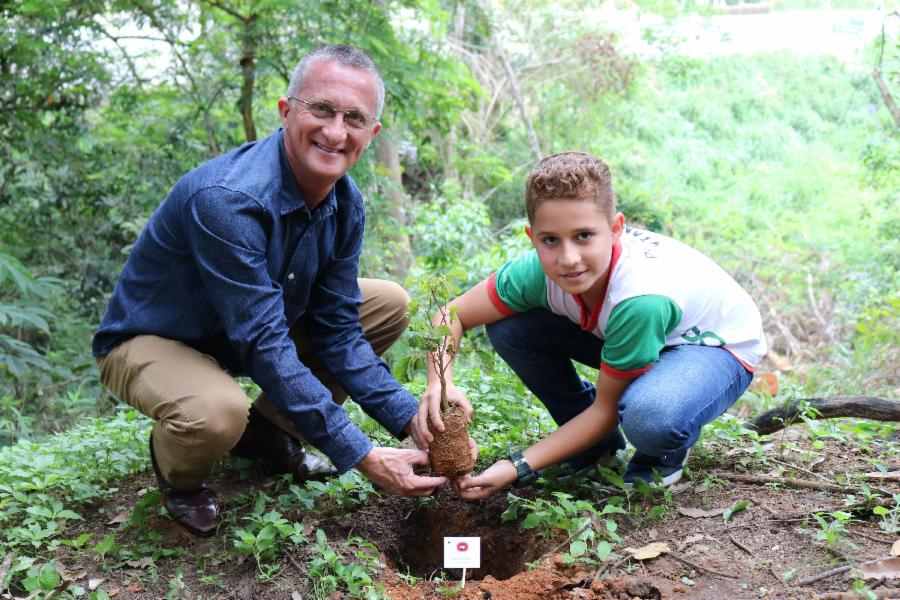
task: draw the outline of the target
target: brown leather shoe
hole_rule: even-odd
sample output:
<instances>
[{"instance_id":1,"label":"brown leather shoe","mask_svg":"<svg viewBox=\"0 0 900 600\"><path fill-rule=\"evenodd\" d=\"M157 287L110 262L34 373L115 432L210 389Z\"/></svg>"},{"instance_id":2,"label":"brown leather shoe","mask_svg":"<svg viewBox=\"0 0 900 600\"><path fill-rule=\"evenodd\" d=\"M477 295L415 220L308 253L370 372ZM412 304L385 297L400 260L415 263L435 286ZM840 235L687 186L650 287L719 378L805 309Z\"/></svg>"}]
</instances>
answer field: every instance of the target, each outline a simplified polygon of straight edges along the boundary
<instances>
[{"instance_id":1,"label":"brown leather shoe","mask_svg":"<svg viewBox=\"0 0 900 600\"><path fill-rule=\"evenodd\" d=\"M204 484L197 490L184 491L176 489L164 479L159 469L156 459L151 434L150 443L150 451L153 468L160 490L164 493L163 503L173 519L190 532L201 537L209 537L216 532L219 522L220 507L214 491Z\"/></svg>"},{"instance_id":2,"label":"brown leather shoe","mask_svg":"<svg viewBox=\"0 0 900 600\"><path fill-rule=\"evenodd\" d=\"M231 454L243 458L264 461L272 472L282 474L291 474L295 483L300 484L310 480L321 481L337 475L337 471L331 463L306 452L302 444L263 416L254 406L249 409L248 424L238 443L231 449Z\"/></svg>"}]
</instances>

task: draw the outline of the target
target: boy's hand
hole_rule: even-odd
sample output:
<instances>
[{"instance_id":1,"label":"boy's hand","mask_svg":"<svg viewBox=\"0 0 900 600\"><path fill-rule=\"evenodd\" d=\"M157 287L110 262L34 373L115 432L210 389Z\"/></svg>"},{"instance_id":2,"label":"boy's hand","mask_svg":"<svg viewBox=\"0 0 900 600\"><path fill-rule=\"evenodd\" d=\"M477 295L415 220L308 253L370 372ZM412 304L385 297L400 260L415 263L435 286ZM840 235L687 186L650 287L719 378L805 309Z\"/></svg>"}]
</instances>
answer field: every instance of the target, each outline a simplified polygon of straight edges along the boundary
<instances>
[{"instance_id":1,"label":"boy's hand","mask_svg":"<svg viewBox=\"0 0 900 600\"><path fill-rule=\"evenodd\" d=\"M502 460L497 462L481 474L475 477L468 477L457 479L452 482L454 490L457 496L465 500L480 500L510 486L518 477L516 469L510 460Z\"/></svg>"},{"instance_id":2,"label":"boy's hand","mask_svg":"<svg viewBox=\"0 0 900 600\"><path fill-rule=\"evenodd\" d=\"M428 427L429 421L437 431L444 432L444 426L440 416L440 383L435 383L428 386L420 399L418 414L414 418L418 420L417 427L423 440L428 444L434 439ZM449 404L454 404L460 407L466 416L467 422L471 422L471 418L474 411L469 401L465 396L451 381L447 381L447 396Z\"/></svg>"}]
</instances>

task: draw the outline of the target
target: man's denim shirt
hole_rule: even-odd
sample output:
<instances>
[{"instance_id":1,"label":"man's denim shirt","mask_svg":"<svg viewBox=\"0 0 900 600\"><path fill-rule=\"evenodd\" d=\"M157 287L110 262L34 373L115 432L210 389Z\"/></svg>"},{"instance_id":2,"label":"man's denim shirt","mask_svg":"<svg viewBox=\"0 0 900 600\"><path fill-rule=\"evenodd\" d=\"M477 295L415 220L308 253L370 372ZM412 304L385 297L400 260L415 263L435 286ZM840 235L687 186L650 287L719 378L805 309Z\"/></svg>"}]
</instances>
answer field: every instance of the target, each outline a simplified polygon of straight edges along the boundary
<instances>
[{"instance_id":1,"label":"man's denim shirt","mask_svg":"<svg viewBox=\"0 0 900 600\"><path fill-rule=\"evenodd\" d=\"M329 456L341 473L351 468L369 452L373 444L332 399L330 393L298 359L295 345L288 337L289 328L302 313L308 319L310 335L319 357L345 390L371 416L397 437L417 410L417 401L397 383L365 338L357 316L361 297L357 280L365 217L362 195L348 175L344 175L312 214L297 189L284 149L282 129L262 140L243 146L203 164L180 179L149 220L129 256L93 342L93 355L102 356L132 337L146 333L180 341L216 359L229 373L249 375L293 422L303 437Z\"/></svg>"}]
</instances>

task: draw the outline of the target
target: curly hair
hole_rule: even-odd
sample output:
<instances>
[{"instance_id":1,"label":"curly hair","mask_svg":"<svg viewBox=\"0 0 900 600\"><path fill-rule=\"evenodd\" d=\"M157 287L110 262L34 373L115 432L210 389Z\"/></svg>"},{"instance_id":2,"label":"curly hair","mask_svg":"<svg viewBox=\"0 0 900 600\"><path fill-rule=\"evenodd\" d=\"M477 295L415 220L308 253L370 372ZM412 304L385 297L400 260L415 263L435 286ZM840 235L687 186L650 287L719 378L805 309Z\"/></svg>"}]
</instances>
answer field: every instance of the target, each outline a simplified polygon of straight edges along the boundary
<instances>
[{"instance_id":1,"label":"curly hair","mask_svg":"<svg viewBox=\"0 0 900 600\"><path fill-rule=\"evenodd\" d=\"M616 211L616 203L610 170L607 164L591 154L580 152L563 152L541 159L535 166L527 178L525 189L525 197L526 209L529 222L533 222L537 208L542 202L558 200L587 200L593 202L602 214L611 220Z\"/></svg>"}]
</instances>

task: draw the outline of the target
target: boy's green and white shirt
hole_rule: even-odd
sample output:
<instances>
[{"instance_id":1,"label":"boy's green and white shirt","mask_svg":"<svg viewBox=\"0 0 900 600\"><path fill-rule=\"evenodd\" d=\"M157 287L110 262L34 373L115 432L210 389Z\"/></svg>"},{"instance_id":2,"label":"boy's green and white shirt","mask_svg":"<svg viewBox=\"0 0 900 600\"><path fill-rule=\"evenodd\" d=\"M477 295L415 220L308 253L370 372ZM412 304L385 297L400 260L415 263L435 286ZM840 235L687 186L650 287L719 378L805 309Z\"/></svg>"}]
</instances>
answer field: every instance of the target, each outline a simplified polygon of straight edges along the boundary
<instances>
[{"instance_id":1,"label":"boy's green and white shirt","mask_svg":"<svg viewBox=\"0 0 900 600\"><path fill-rule=\"evenodd\" d=\"M613 248L608 286L603 300L589 313L580 297L565 292L544 273L534 250L503 265L489 279L488 291L492 302L501 313L510 315L536 308L543 308L568 318L604 340L600 367L604 373L619 379L633 379L651 368L665 347L686 344L721 346L730 352L751 372L759 363L767 351L760 313L750 296L717 264L697 250L666 236L626 226L624 232Z\"/></svg>"}]
</instances>

